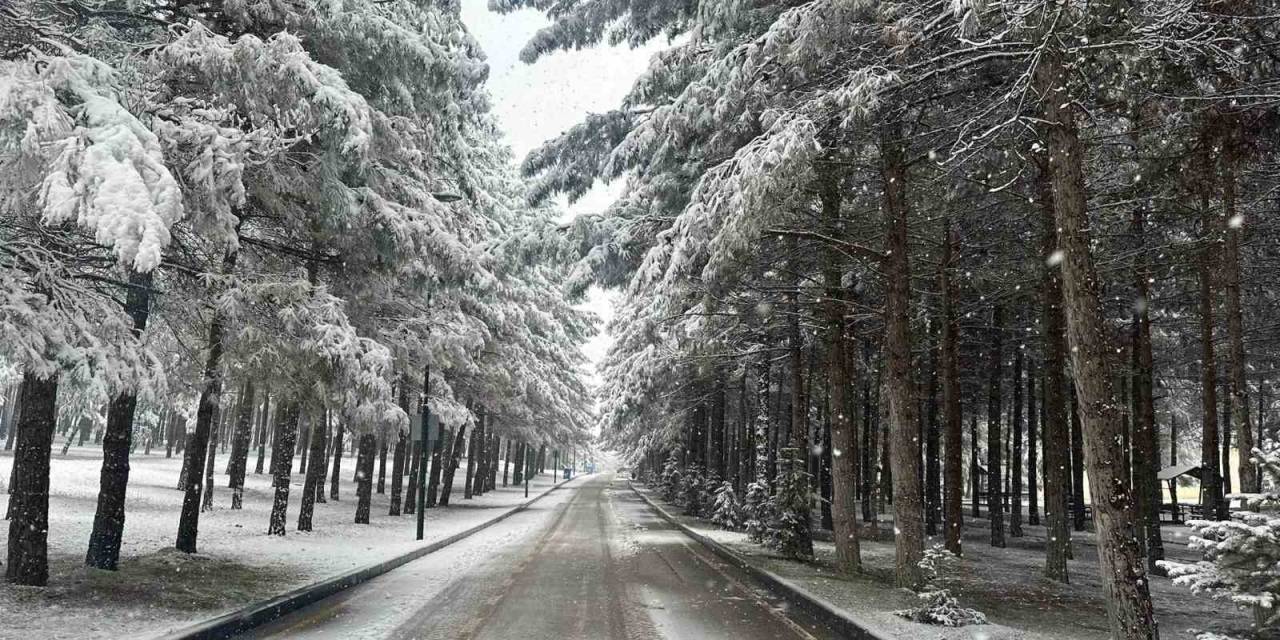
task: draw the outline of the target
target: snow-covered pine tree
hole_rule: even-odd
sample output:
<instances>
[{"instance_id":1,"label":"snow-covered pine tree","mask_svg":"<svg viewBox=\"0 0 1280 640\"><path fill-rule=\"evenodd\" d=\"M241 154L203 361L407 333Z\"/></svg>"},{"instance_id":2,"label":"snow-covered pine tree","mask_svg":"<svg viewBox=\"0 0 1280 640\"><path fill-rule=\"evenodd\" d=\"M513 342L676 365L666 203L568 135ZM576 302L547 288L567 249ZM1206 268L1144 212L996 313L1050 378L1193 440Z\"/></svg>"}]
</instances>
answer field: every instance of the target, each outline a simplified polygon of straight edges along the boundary
<instances>
[{"instance_id":1,"label":"snow-covered pine tree","mask_svg":"<svg viewBox=\"0 0 1280 640\"><path fill-rule=\"evenodd\" d=\"M1233 512L1232 520L1194 520L1190 522L1191 534L1188 546L1204 554L1204 559L1196 562L1164 561L1160 563L1176 584L1186 586L1194 592L1225 601L1249 611L1253 617L1256 633L1278 627L1280 616L1277 606L1280 602L1280 556L1280 449L1263 450L1255 449L1252 458L1263 477L1262 491L1257 493L1233 494L1231 498L1240 500L1244 508Z\"/></svg>"}]
</instances>

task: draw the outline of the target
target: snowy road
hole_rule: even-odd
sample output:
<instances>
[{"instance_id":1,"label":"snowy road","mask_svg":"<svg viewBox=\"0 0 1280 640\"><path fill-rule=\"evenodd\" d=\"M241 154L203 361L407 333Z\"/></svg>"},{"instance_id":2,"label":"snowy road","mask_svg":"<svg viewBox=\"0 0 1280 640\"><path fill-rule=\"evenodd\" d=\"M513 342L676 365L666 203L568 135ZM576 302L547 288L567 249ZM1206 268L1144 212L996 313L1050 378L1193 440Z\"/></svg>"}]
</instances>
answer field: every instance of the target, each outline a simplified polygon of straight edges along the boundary
<instances>
[{"instance_id":1,"label":"snowy road","mask_svg":"<svg viewBox=\"0 0 1280 640\"><path fill-rule=\"evenodd\" d=\"M603 475L585 479L578 487L553 493L529 509L473 537L272 623L245 637L264 638L333 638L581 640L670 638L715 639L834 638L838 636L764 591L738 570L723 563L662 520L626 487L624 479Z\"/></svg>"}]
</instances>

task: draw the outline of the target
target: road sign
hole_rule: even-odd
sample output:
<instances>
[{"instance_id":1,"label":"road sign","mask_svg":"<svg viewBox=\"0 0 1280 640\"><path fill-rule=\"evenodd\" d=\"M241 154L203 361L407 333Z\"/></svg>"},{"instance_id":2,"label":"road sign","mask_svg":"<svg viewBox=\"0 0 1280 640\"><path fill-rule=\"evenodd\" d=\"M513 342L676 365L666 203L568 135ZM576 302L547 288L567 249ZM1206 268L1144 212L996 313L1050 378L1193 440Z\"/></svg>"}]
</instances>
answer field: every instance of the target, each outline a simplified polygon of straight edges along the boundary
<instances>
[{"instance_id":1,"label":"road sign","mask_svg":"<svg viewBox=\"0 0 1280 640\"><path fill-rule=\"evenodd\" d=\"M429 442L433 442L439 439L440 435L440 427L437 415L431 414L428 420L428 433L426 438ZM413 442L419 442L423 439L422 434L422 414L415 414L411 416L411 433Z\"/></svg>"}]
</instances>

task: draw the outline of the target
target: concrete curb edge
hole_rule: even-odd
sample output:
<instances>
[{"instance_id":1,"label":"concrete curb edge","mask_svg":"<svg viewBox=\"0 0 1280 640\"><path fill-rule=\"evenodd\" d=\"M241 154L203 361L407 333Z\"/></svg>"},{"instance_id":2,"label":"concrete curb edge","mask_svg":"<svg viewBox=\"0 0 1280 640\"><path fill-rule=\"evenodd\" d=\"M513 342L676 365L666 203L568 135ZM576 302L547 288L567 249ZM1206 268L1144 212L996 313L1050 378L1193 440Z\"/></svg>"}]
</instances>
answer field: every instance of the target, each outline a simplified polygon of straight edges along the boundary
<instances>
[{"instance_id":1,"label":"concrete curb edge","mask_svg":"<svg viewBox=\"0 0 1280 640\"><path fill-rule=\"evenodd\" d=\"M742 570L793 604L802 608L822 621L845 637L856 640L893 640L871 628L830 603L788 580L770 571L757 567L727 547L689 528L629 482L629 487L664 519L678 528L686 535L703 545L723 560Z\"/></svg>"},{"instance_id":2,"label":"concrete curb edge","mask_svg":"<svg viewBox=\"0 0 1280 640\"><path fill-rule=\"evenodd\" d=\"M480 524L396 557L301 587L267 600L257 602L222 615L156 636L156 640L221 640L249 630L379 576L403 565L435 552L494 525L526 509L539 500L564 486L567 482L561 481L542 493Z\"/></svg>"}]
</instances>

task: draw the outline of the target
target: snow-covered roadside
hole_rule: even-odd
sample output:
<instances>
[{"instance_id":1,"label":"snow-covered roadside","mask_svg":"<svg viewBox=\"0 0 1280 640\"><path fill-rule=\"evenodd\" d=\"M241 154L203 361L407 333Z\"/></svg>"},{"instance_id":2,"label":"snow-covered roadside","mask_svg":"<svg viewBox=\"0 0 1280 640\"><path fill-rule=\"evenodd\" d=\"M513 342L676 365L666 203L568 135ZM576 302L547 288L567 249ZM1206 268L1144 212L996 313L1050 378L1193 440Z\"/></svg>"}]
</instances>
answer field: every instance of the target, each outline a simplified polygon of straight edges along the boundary
<instances>
[{"instance_id":1,"label":"snow-covered roadside","mask_svg":"<svg viewBox=\"0 0 1280 640\"><path fill-rule=\"evenodd\" d=\"M1076 558L1068 562L1072 584L1065 585L1042 578L1043 550L1032 545L994 549L982 541L982 530L966 528L965 557L954 575L943 584L959 597L961 605L975 608L987 614L992 624L949 629L912 623L892 613L917 603L913 593L892 587L894 552L892 541L861 540L864 575L842 576L833 571L834 547L828 542L815 542L816 563L806 564L775 556L769 549L749 542L745 533L722 530L706 520L681 515L681 509L664 501L655 493L636 483L635 488L693 531L725 546L756 566L794 583L888 637L917 638L932 640L1107 640L1104 598L1094 546L1075 544ZM1228 605L1190 594L1185 588L1172 585L1167 578L1153 577L1151 586L1163 638L1194 638L1188 629L1247 629L1249 618Z\"/></svg>"},{"instance_id":2,"label":"snow-covered roadside","mask_svg":"<svg viewBox=\"0 0 1280 640\"><path fill-rule=\"evenodd\" d=\"M497 516L524 501L523 487L502 488L470 501L461 498L466 466L458 470L450 508L427 510L426 542L414 541L414 516L387 517L390 494L374 495L370 525L354 525L355 487L351 477L355 459L344 457L339 501L316 505L313 533L294 532L303 475L294 473L288 535L282 538L265 535L270 506L270 476L250 473L246 480L243 510L232 511L224 472L227 456L218 456L214 511L201 514L199 553L192 556L172 551L182 496L176 489L180 458L165 459L163 452L133 456L120 572L93 571L82 566L96 502L101 453L93 447L75 448L64 458L58 447L52 462L49 547L50 584L41 590L0 584L0 640L19 639L152 637L322 579L403 554L419 546L465 530ZM531 481L530 498L551 487L553 476L545 474ZM0 477L7 479L12 463L11 451L0 455ZM0 527L0 545L7 544L8 524ZM7 507L8 496L0 492L0 510Z\"/></svg>"}]
</instances>

